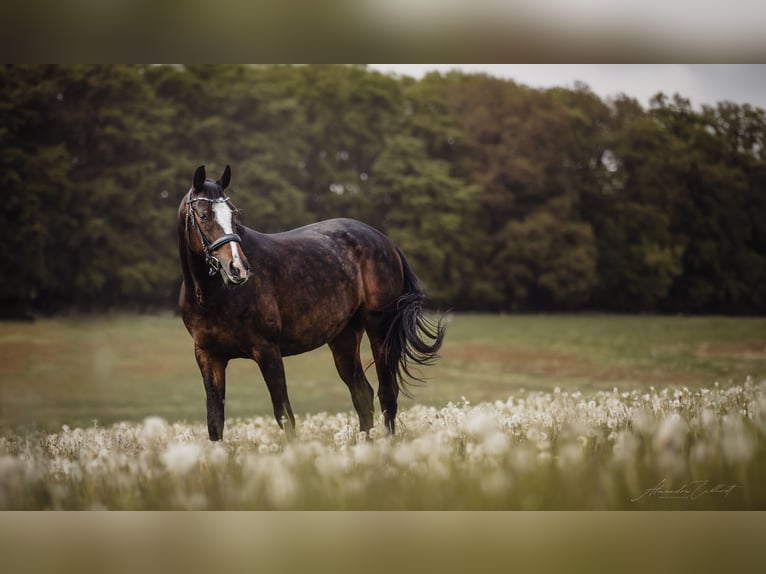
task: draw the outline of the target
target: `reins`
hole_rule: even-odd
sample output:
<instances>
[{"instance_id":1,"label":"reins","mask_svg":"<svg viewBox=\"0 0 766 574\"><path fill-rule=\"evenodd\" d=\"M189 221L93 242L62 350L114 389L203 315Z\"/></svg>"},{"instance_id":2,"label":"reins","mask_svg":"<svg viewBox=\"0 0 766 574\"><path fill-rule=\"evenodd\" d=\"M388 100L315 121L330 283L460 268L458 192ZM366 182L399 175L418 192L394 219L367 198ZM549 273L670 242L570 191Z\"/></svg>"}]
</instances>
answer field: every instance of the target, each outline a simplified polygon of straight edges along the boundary
<instances>
[{"instance_id":1,"label":"reins","mask_svg":"<svg viewBox=\"0 0 766 574\"><path fill-rule=\"evenodd\" d=\"M224 245L231 242L236 242L241 244L241 238L237 233L226 234L211 243L204 234L200 227L194 214L199 216L194 208L193 203L200 201L206 201L210 203L225 203L229 202L229 197L223 197L215 199L211 199L206 197L192 198L192 190L190 190L187 202L188 210L187 209L186 230L187 237L190 241L189 223L195 229L201 244L205 256L205 260L209 267L209 275L212 276L219 272L221 265L220 261L211 253Z\"/></svg>"}]
</instances>

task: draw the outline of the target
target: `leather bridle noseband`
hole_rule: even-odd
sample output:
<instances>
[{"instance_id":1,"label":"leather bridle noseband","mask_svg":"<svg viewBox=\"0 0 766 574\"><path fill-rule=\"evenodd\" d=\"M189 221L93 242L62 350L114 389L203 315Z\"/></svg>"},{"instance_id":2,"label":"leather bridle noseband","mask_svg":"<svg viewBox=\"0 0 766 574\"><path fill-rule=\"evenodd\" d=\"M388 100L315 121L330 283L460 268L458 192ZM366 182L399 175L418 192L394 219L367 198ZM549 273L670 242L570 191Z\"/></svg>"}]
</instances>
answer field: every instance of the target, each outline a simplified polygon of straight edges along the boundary
<instances>
[{"instance_id":1,"label":"leather bridle noseband","mask_svg":"<svg viewBox=\"0 0 766 574\"><path fill-rule=\"evenodd\" d=\"M235 233L223 235L211 243L204 234L200 227L194 214L199 215L194 208L193 203L200 201L205 201L212 204L219 203L229 203L229 197L223 197L212 199L205 197L192 198L192 190L190 190L187 202L188 207L187 211L186 228L187 237L190 241L190 234L189 227L190 223L195 230L201 243L202 249L205 256L205 260L209 267L209 275L213 276L218 273L221 267L221 263L216 257L212 255L212 252L224 245L231 242L236 242L241 244L241 239L239 235ZM234 205L229 204L232 209Z\"/></svg>"}]
</instances>

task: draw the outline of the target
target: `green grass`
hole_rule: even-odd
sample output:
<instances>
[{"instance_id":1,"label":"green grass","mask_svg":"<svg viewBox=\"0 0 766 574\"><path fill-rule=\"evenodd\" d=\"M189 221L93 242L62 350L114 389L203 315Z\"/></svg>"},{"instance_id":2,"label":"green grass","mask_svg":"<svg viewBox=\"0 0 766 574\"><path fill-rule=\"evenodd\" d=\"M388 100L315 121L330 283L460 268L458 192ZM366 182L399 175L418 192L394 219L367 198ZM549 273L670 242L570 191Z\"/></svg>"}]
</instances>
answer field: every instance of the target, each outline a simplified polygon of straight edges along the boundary
<instances>
[{"instance_id":1,"label":"green grass","mask_svg":"<svg viewBox=\"0 0 766 574\"><path fill-rule=\"evenodd\" d=\"M715 383L740 383L750 376L757 382L766 378L766 319L745 318L576 315L454 315L449 317L448 333L440 361L422 371L429 383L413 389L415 399L401 398L402 409L421 404L440 406L465 397L473 402L503 400L520 389L631 389L673 385L694 388ZM28 323L0 322L0 426L5 432L22 426L54 431L64 424L72 426L106 425L119 421L139 421L154 415L170 421L204 422L204 390L193 356L191 339L178 317L169 314L153 316L118 315L49 319ZM285 360L290 395L295 414L347 411L353 408L346 388L337 376L327 347ZM227 419L270 414L270 401L256 364L250 360L231 361L227 374ZM374 387L377 386L373 367L367 373ZM362 355L365 365L372 360L366 348Z\"/></svg>"},{"instance_id":2,"label":"green grass","mask_svg":"<svg viewBox=\"0 0 766 574\"><path fill-rule=\"evenodd\" d=\"M692 386L709 385L713 383L741 382L747 376L763 378L766 374L766 320L746 318L588 315L460 316L455 318L444 360L432 372L440 387L449 384L464 387L466 394L490 401L496 393L503 394L508 386L535 389L566 388L593 389L618 387L622 390L652 385L663 386L670 384Z\"/></svg>"}]
</instances>

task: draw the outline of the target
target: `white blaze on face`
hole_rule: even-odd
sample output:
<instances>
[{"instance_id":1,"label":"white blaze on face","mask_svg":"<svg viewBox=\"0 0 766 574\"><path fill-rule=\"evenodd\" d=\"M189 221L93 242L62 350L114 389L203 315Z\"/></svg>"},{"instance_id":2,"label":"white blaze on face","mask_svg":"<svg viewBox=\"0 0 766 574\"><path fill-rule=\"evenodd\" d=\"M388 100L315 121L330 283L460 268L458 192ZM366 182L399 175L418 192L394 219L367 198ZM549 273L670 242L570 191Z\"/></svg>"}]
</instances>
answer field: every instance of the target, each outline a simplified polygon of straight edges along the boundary
<instances>
[{"instance_id":1,"label":"white blaze on face","mask_svg":"<svg viewBox=\"0 0 766 574\"><path fill-rule=\"evenodd\" d=\"M234 234L232 224L233 214L229 205L225 202L217 202L213 204L214 218L217 224L221 226L225 234ZM229 246L232 252L232 261L234 266L238 268L243 276L246 275L245 271L245 267L237 251L235 242L229 242Z\"/></svg>"}]
</instances>

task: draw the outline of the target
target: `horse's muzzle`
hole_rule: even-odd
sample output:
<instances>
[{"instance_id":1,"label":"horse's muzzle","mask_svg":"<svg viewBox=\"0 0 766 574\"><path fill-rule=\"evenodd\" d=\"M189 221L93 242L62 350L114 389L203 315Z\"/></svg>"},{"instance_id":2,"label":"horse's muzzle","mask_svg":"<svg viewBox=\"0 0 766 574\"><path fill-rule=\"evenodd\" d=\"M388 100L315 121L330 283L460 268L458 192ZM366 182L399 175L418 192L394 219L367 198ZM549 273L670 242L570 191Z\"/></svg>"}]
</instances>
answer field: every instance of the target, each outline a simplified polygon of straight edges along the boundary
<instances>
[{"instance_id":1,"label":"horse's muzzle","mask_svg":"<svg viewBox=\"0 0 766 574\"><path fill-rule=\"evenodd\" d=\"M222 265L220 270L223 278L227 284L236 285L240 285L246 282L249 276L249 272L246 266L244 266L240 263L232 261L227 265Z\"/></svg>"}]
</instances>

